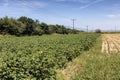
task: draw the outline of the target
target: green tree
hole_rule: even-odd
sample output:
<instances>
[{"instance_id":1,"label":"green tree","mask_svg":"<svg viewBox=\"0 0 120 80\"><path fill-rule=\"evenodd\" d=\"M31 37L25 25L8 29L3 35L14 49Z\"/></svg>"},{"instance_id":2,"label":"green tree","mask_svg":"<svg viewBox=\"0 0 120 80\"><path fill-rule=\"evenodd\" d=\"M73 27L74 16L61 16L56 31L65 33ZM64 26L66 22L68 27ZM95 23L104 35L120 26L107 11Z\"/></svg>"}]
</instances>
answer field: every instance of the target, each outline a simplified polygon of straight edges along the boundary
<instances>
[{"instance_id":1,"label":"green tree","mask_svg":"<svg viewBox=\"0 0 120 80\"><path fill-rule=\"evenodd\" d=\"M23 16L18 19L17 20L13 18L3 17L5 18L0 18L0 33L3 34L8 34L20 36L21 35L35 35L50 34L55 33L62 34L75 33L79 32L78 30L74 30L74 31L71 29L67 29L65 26L61 25L56 24L58 25L48 25L45 23L40 23L39 20L34 20L30 18Z\"/></svg>"},{"instance_id":2,"label":"green tree","mask_svg":"<svg viewBox=\"0 0 120 80\"><path fill-rule=\"evenodd\" d=\"M0 21L0 33L3 34L8 34L15 35L19 36L23 31L25 27L25 25L19 21L16 20L12 18L4 17L5 18L1 18Z\"/></svg>"},{"instance_id":3,"label":"green tree","mask_svg":"<svg viewBox=\"0 0 120 80\"><path fill-rule=\"evenodd\" d=\"M20 21L24 24L26 25L25 29L23 33L23 34L27 35L25 34L29 35L32 35L35 29L36 24L35 24L34 20L33 20L30 18L28 18L24 16L21 17L17 20Z\"/></svg>"},{"instance_id":4,"label":"green tree","mask_svg":"<svg viewBox=\"0 0 120 80\"><path fill-rule=\"evenodd\" d=\"M33 31L33 35L42 35L44 32L41 28L40 24L39 26L38 24L35 28L34 33Z\"/></svg>"},{"instance_id":5,"label":"green tree","mask_svg":"<svg viewBox=\"0 0 120 80\"><path fill-rule=\"evenodd\" d=\"M49 32L50 34L58 32L57 31L57 27L54 25L49 25Z\"/></svg>"},{"instance_id":6,"label":"green tree","mask_svg":"<svg viewBox=\"0 0 120 80\"><path fill-rule=\"evenodd\" d=\"M40 25L42 30L44 31L44 34L49 34L49 29L47 24L45 23L41 23Z\"/></svg>"},{"instance_id":7,"label":"green tree","mask_svg":"<svg viewBox=\"0 0 120 80\"><path fill-rule=\"evenodd\" d=\"M101 30L100 29L96 29L95 32L97 33L101 33Z\"/></svg>"},{"instance_id":8,"label":"green tree","mask_svg":"<svg viewBox=\"0 0 120 80\"><path fill-rule=\"evenodd\" d=\"M62 25L57 25L59 24L56 25L57 29L57 33L62 34L68 34L67 29Z\"/></svg>"}]
</instances>

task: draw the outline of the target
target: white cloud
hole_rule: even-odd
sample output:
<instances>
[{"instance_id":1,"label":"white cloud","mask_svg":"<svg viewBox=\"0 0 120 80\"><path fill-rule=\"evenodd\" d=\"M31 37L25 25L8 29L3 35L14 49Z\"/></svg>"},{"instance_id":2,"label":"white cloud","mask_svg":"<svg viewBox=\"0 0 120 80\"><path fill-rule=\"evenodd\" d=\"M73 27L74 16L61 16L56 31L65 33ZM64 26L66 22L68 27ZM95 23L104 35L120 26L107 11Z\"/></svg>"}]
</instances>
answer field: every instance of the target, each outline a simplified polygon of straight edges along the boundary
<instances>
[{"instance_id":1,"label":"white cloud","mask_svg":"<svg viewBox=\"0 0 120 80\"><path fill-rule=\"evenodd\" d=\"M89 0L79 0L79 2L83 3L87 3L91 1Z\"/></svg>"},{"instance_id":2,"label":"white cloud","mask_svg":"<svg viewBox=\"0 0 120 80\"><path fill-rule=\"evenodd\" d=\"M48 5L46 4L48 3L37 1L24 1L26 0L22 1L24 0L20 1L16 4L19 6L26 7L31 7L42 8Z\"/></svg>"},{"instance_id":3,"label":"white cloud","mask_svg":"<svg viewBox=\"0 0 120 80\"><path fill-rule=\"evenodd\" d=\"M109 14L105 16L108 16L106 17L113 18L119 18L120 16L120 14Z\"/></svg>"},{"instance_id":4,"label":"white cloud","mask_svg":"<svg viewBox=\"0 0 120 80\"><path fill-rule=\"evenodd\" d=\"M64 2L76 2L83 3L87 3L91 1L92 0L55 0L53 1Z\"/></svg>"},{"instance_id":5,"label":"white cloud","mask_svg":"<svg viewBox=\"0 0 120 80\"><path fill-rule=\"evenodd\" d=\"M34 7L38 8L42 8L47 6L47 3L45 2L39 1L33 0L35 1L31 0L28 1L24 0L4 0L4 2L0 4L3 4L1 5L0 6L3 7L9 7L7 8L12 7L32 7L30 8Z\"/></svg>"},{"instance_id":6,"label":"white cloud","mask_svg":"<svg viewBox=\"0 0 120 80\"><path fill-rule=\"evenodd\" d=\"M0 12L2 12L0 16L9 16L7 15L12 16L26 15L30 15L38 11L34 11L37 9L43 8L47 6L48 5L47 2L45 2L34 0L35 1L31 0L32 1L28 0L30 1L24 0L5 0L1 3L0 4Z\"/></svg>"},{"instance_id":7,"label":"white cloud","mask_svg":"<svg viewBox=\"0 0 120 80\"><path fill-rule=\"evenodd\" d=\"M102 1L104 0L96 0L92 2L91 2L86 5L80 7L80 9L85 9L89 7Z\"/></svg>"}]
</instances>

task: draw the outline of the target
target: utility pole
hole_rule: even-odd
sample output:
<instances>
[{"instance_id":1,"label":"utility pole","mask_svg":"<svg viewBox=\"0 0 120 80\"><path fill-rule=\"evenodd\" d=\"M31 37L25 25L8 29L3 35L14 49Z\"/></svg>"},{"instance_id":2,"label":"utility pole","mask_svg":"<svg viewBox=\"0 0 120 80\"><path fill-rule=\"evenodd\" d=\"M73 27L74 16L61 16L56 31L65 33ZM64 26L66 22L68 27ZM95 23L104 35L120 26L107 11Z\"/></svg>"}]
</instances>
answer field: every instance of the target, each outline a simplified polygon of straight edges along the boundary
<instances>
[{"instance_id":1,"label":"utility pole","mask_svg":"<svg viewBox=\"0 0 120 80\"><path fill-rule=\"evenodd\" d=\"M77 19L72 19L73 25L73 31L74 29L74 23L76 20Z\"/></svg>"},{"instance_id":2,"label":"utility pole","mask_svg":"<svg viewBox=\"0 0 120 80\"><path fill-rule=\"evenodd\" d=\"M116 31L116 25L115 27L115 33Z\"/></svg>"},{"instance_id":3,"label":"utility pole","mask_svg":"<svg viewBox=\"0 0 120 80\"><path fill-rule=\"evenodd\" d=\"M92 32L94 32L94 28L92 26Z\"/></svg>"},{"instance_id":4,"label":"utility pole","mask_svg":"<svg viewBox=\"0 0 120 80\"><path fill-rule=\"evenodd\" d=\"M87 28L87 34L88 32L88 25L86 26Z\"/></svg>"}]
</instances>

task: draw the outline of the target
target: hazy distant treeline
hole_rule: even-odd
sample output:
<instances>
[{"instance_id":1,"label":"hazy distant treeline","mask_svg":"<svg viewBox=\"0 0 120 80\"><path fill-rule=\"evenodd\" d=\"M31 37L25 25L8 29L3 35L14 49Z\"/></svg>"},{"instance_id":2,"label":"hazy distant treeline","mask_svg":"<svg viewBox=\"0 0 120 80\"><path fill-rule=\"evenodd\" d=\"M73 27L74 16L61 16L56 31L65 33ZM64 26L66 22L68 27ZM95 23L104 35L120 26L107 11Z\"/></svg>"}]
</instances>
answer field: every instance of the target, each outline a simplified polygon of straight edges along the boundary
<instances>
[{"instance_id":1,"label":"hazy distant treeline","mask_svg":"<svg viewBox=\"0 0 120 80\"><path fill-rule=\"evenodd\" d=\"M74 30L64 27L66 26L60 25L55 24L57 25L49 25L45 23L40 23L39 20L34 20L30 18L23 16L17 19L5 17L4 18L0 18L0 34L7 34L19 36L28 35L35 35L50 34L55 33L62 34L77 33L78 31L79 30Z\"/></svg>"}]
</instances>

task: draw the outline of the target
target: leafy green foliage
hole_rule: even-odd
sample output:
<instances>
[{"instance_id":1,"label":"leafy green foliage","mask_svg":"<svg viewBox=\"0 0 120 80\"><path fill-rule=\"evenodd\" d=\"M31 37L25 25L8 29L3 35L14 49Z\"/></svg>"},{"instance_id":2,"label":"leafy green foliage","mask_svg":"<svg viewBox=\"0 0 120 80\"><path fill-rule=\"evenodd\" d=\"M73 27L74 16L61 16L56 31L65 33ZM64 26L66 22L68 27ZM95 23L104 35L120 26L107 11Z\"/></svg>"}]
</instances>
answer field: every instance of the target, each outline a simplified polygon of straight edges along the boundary
<instances>
[{"instance_id":1,"label":"leafy green foliage","mask_svg":"<svg viewBox=\"0 0 120 80\"><path fill-rule=\"evenodd\" d=\"M54 33L63 34L67 34L73 32L73 31L73 30L71 29L64 28L66 27L62 25L47 25L47 24L42 22L41 24L38 20L33 20L32 18L28 18L28 17L23 16L17 19L9 18L8 17L0 18L0 34L7 34L19 36L27 35L32 36L30 35L35 35L50 34ZM74 31L74 32L78 33L77 32L79 31L75 30Z\"/></svg>"},{"instance_id":2,"label":"leafy green foliage","mask_svg":"<svg viewBox=\"0 0 120 80\"><path fill-rule=\"evenodd\" d=\"M17 20L20 21L24 24L26 25L25 30L24 28L23 34L32 35L33 31L34 33L35 25L36 27L35 21L30 18L28 18L24 16L21 17Z\"/></svg>"},{"instance_id":3,"label":"leafy green foliage","mask_svg":"<svg viewBox=\"0 0 120 80\"><path fill-rule=\"evenodd\" d=\"M0 19L0 33L3 34L8 34L8 33L12 35L17 35L18 37L21 33L22 35L23 30L24 32L25 26L23 23L16 20L12 18L5 17L2 19Z\"/></svg>"},{"instance_id":4,"label":"leafy green foliage","mask_svg":"<svg viewBox=\"0 0 120 80\"><path fill-rule=\"evenodd\" d=\"M8 80L31 79L39 80L48 79L56 79L56 71L57 69L65 67L67 62L72 60L80 55L83 51L88 50L89 50L89 48L93 46L93 44L96 40L96 38L100 35L98 34L82 34L74 35L70 34L72 35L54 35L48 36L50 35L46 35L39 37L40 36L26 37L19 37L5 38L1 38L0 41L0 78L4 80Z\"/></svg>"}]
</instances>

